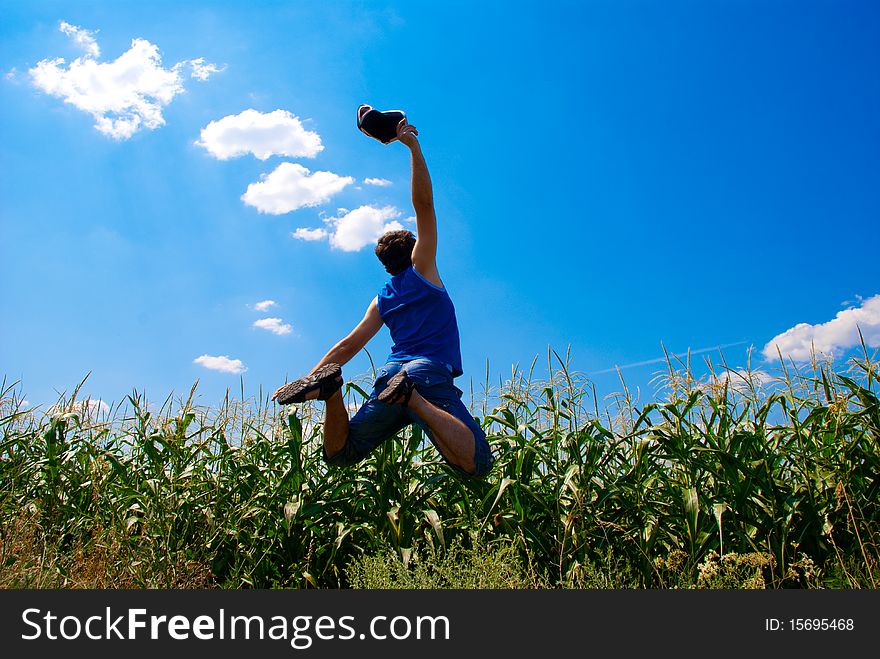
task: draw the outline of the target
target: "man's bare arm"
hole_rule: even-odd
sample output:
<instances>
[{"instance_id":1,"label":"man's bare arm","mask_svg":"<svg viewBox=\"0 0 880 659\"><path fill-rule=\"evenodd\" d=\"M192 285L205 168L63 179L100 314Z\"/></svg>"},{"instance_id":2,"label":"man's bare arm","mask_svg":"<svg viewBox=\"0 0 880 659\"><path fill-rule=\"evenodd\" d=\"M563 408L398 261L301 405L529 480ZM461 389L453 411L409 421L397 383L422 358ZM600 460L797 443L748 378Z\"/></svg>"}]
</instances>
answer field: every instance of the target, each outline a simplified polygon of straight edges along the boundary
<instances>
[{"instance_id":1,"label":"man's bare arm","mask_svg":"<svg viewBox=\"0 0 880 659\"><path fill-rule=\"evenodd\" d=\"M318 368L329 363L334 363L343 365L349 361L363 348L382 326L382 322L377 305L377 299L373 298L361 322L344 338L332 347L315 366L310 373L314 373Z\"/></svg>"},{"instance_id":2,"label":"man's bare arm","mask_svg":"<svg viewBox=\"0 0 880 659\"><path fill-rule=\"evenodd\" d=\"M313 373L322 366L329 363L343 365L352 359L378 331L382 324L377 305L377 300L375 297L370 304L363 319L346 337L333 346L309 373ZM272 399L275 400L284 385L274 392Z\"/></svg>"},{"instance_id":3,"label":"man's bare arm","mask_svg":"<svg viewBox=\"0 0 880 659\"><path fill-rule=\"evenodd\" d=\"M418 273L437 286L443 286L436 266L437 230L431 179L417 136L418 132L416 128L402 120L398 128L398 140L410 149L412 174L411 183L412 204L416 213L417 229L417 239L412 254L412 262Z\"/></svg>"}]
</instances>

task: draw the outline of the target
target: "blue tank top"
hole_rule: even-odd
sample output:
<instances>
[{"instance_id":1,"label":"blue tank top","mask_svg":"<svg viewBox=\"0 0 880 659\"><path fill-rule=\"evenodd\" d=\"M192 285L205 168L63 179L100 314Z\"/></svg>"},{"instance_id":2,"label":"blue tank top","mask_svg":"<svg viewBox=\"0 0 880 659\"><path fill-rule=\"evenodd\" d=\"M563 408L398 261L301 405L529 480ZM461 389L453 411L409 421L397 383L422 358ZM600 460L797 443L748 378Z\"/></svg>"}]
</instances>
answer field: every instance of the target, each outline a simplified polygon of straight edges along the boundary
<instances>
[{"instance_id":1,"label":"blue tank top","mask_svg":"<svg viewBox=\"0 0 880 659\"><path fill-rule=\"evenodd\" d=\"M392 351L388 358L388 362L404 362L419 358L425 358L447 366L455 377L462 374L459 332L453 304L447 290L430 283L411 266L402 272L393 276L378 294L377 305L382 320L389 328L393 342Z\"/></svg>"}]
</instances>

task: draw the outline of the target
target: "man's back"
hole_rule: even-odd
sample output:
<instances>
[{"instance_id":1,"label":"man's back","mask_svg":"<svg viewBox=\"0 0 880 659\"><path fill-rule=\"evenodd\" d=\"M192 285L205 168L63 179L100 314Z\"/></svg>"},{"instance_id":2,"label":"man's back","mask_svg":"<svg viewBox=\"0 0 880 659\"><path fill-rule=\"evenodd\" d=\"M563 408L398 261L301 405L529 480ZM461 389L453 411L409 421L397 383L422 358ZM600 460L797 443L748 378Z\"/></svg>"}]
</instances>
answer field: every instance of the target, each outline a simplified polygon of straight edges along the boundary
<instances>
[{"instance_id":1,"label":"man's back","mask_svg":"<svg viewBox=\"0 0 880 659\"><path fill-rule=\"evenodd\" d=\"M459 333L453 304L445 288L437 286L429 281L411 266L393 277L377 295L377 306L383 322L388 326L394 344L388 362L403 362L420 358L426 358L446 366L455 378L462 373Z\"/></svg>"}]
</instances>

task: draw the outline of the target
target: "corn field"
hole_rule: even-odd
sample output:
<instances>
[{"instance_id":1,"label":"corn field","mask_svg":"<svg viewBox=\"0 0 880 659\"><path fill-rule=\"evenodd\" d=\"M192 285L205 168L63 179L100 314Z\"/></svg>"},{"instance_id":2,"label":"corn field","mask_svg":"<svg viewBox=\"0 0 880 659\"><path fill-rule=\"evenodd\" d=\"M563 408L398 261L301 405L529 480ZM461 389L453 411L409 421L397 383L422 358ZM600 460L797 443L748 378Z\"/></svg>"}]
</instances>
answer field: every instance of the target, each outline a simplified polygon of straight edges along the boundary
<instances>
[{"instance_id":1,"label":"corn field","mask_svg":"<svg viewBox=\"0 0 880 659\"><path fill-rule=\"evenodd\" d=\"M77 399L78 389L43 412L22 407L16 383L3 385L0 408L0 584L5 587L350 587L353 568L383 555L402 575L420 560L438 560L462 548L491 548L521 567L522 587L809 587L876 588L880 569L880 480L880 403L877 396L878 363L867 352L843 365L816 361L806 367L783 363L776 376L709 366L715 375L695 378L690 365L672 358L657 379L658 395L643 405L621 379L620 391L601 398L589 380L570 369L569 358L549 352L545 379L534 379L535 364L493 387L482 383L473 412L486 430L497 461L487 480L471 481L447 467L418 428L406 430L353 468L331 468L321 461L321 403L279 408L262 397L243 400L230 397L215 407L198 406L195 386L188 397L151 404L136 392L108 413ZM344 385L350 406L364 399L370 381L366 378Z\"/></svg>"}]
</instances>

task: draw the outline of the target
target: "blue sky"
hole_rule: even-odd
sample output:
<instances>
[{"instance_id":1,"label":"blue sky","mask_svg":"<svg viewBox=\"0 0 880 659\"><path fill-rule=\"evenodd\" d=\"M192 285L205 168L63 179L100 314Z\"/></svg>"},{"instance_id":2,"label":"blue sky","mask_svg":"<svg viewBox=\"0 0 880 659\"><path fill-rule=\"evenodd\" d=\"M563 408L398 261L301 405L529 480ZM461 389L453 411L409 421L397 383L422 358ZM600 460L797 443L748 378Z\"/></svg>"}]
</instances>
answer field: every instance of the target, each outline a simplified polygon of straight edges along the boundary
<instances>
[{"instance_id":1,"label":"blue sky","mask_svg":"<svg viewBox=\"0 0 880 659\"><path fill-rule=\"evenodd\" d=\"M853 345L857 325L873 347L880 346L880 227L880 8L873 2L548 2L544 3L228 2L9 2L0 1L0 272L6 285L0 306L0 369L32 404L50 403L91 372L83 393L112 403L136 389L155 399L186 393L197 378L203 402L219 402L227 388L252 395L304 373L357 322L386 277L368 242L386 225L409 226L408 154L399 144L383 146L355 130L355 109L363 101L383 109L404 109L419 131L433 181L440 232L439 269L458 309L465 373L458 386L484 378L487 358L494 381L553 347L563 354L570 345L573 367L593 378L601 395L619 389L615 366L649 399L662 343L672 352L722 347L730 366L743 366L751 346L754 367L773 371L775 345L797 361L811 343L842 359ZM367 347L377 362L386 357L391 341L384 329ZM344 369L349 376L369 370L363 354ZM223 356L242 374L214 369Z\"/></svg>"}]
</instances>

